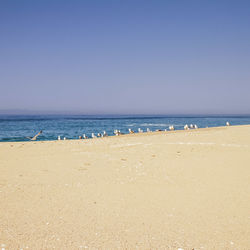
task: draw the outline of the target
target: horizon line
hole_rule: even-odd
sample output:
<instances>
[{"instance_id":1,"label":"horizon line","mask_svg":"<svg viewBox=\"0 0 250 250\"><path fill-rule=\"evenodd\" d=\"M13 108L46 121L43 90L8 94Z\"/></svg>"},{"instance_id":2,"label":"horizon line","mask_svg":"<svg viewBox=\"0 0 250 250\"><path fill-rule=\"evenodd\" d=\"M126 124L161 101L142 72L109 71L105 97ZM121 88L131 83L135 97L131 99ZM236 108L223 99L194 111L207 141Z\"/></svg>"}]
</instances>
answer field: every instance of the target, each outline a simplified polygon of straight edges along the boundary
<instances>
[{"instance_id":1,"label":"horizon line","mask_svg":"<svg viewBox=\"0 0 250 250\"><path fill-rule=\"evenodd\" d=\"M218 117L222 116L227 117L249 117L250 113L164 113L133 113L92 113L70 112L35 112L37 111L26 113L27 112L21 113L11 113L6 112L2 113L0 109L0 115L3 116L75 116L96 117L107 117L105 118L112 117L118 117L116 116L123 117Z\"/></svg>"}]
</instances>

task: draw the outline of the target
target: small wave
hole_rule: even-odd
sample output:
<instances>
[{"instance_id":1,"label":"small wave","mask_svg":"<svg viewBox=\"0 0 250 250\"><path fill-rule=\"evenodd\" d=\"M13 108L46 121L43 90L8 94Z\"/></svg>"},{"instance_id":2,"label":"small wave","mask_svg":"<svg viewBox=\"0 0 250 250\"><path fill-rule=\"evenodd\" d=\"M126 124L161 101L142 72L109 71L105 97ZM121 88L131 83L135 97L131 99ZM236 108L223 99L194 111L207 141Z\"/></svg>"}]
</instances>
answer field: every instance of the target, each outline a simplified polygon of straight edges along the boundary
<instances>
[{"instance_id":1,"label":"small wave","mask_svg":"<svg viewBox=\"0 0 250 250\"><path fill-rule=\"evenodd\" d=\"M160 124L154 123L156 124L152 123L143 123L139 125L142 126L168 126L171 124Z\"/></svg>"},{"instance_id":2,"label":"small wave","mask_svg":"<svg viewBox=\"0 0 250 250\"><path fill-rule=\"evenodd\" d=\"M150 126L148 127L152 126L156 127L154 126L163 127L172 126L172 125L176 127L181 127L185 125L179 124L160 124L154 123L156 124L152 123L142 123L144 124L140 124L140 126Z\"/></svg>"}]
</instances>

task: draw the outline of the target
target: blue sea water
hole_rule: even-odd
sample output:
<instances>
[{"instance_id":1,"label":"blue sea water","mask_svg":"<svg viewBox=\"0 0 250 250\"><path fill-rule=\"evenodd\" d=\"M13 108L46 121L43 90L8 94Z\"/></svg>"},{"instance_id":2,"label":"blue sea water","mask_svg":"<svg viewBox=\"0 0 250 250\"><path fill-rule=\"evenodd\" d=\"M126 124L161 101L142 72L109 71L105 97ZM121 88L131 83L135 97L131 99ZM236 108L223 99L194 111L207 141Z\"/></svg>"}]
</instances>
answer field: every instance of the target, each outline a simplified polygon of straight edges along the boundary
<instances>
[{"instance_id":1,"label":"blue sea water","mask_svg":"<svg viewBox=\"0 0 250 250\"><path fill-rule=\"evenodd\" d=\"M181 130L185 124L197 124L199 128L206 127L225 126L226 122L229 121L231 125L239 125L250 124L250 116L212 116L208 117L204 116L199 116L195 117L189 116L183 117L185 116L94 116L72 115L30 115L26 116L20 115L0 115L0 141L28 141L27 137L31 137L41 130L43 130L42 135L38 137L38 140L56 140L59 135L68 139L78 139L79 135L85 134L90 137L92 132L95 133L101 133L105 130L109 135L113 135L114 129L118 129L123 133L128 133L129 128L137 132L139 127L144 130L149 127L152 130L161 129L163 130L167 128L171 125L174 125L176 130Z\"/></svg>"}]
</instances>

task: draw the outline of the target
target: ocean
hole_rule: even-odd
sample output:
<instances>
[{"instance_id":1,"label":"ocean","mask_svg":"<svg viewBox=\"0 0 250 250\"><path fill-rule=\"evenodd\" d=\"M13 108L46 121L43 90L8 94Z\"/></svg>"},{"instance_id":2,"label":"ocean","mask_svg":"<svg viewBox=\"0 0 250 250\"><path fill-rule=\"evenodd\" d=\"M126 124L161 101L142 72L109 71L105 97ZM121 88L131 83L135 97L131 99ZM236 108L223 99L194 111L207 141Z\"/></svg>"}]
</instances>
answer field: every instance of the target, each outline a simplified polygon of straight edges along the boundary
<instances>
[{"instance_id":1,"label":"ocean","mask_svg":"<svg viewBox=\"0 0 250 250\"><path fill-rule=\"evenodd\" d=\"M137 132L139 127L144 131L148 128L153 131L159 129L163 130L172 125L174 126L176 130L183 130L184 124L196 124L201 128L208 127L225 126L226 122L229 121L231 125L243 125L250 124L250 116L188 116L118 116L95 116L73 115L0 115L0 141L28 141L28 137L32 137L41 130L44 132L36 140L57 140L58 136L65 137L68 139L78 139L83 133L90 137L92 133L101 133L105 130L108 135L114 135L113 132L116 128L123 133L128 133L129 128Z\"/></svg>"}]
</instances>

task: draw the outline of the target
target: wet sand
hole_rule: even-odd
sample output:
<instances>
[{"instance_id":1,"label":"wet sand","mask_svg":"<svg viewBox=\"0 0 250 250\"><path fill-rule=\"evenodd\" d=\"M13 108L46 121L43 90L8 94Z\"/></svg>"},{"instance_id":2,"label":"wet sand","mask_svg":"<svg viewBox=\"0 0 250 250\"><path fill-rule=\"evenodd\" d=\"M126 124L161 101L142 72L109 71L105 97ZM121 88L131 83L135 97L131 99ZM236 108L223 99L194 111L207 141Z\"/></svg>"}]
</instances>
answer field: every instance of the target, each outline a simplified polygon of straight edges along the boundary
<instances>
[{"instance_id":1,"label":"wet sand","mask_svg":"<svg viewBox=\"0 0 250 250\"><path fill-rule=\"evenodd\" d=\"M250 126L227 127L180 131L147 133L87 140L70 140L64 141L0 143L0 246L5 249L185 249L235 249L246 250L250 248Z\"/></svg>"}]
</instances>

